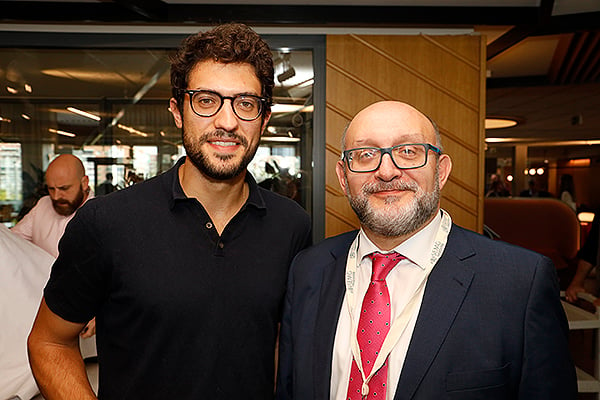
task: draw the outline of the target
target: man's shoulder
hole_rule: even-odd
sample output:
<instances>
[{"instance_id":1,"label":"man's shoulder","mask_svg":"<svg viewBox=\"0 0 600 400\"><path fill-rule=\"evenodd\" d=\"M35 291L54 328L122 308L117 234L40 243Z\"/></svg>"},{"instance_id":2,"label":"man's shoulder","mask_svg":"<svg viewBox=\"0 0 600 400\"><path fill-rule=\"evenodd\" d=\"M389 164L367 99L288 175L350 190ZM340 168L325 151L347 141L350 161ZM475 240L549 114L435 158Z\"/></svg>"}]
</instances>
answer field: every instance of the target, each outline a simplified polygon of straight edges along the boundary
<instances>
[{"instance_id":1,"label":"man's shoulder","mask_svg":"<svg viewBox=\"0 0 600 400\"><path fill-rule=\"evenodd\" d=\"M159 204L166 205L169 198L168 193L168 188L164 187L163 183L162 174L154 177L129 187L105 195L93 197L87 200L78 211L78 213L88 214L92 213L95 214L99 213L106 214L106 217L114 216L116 217L125 213L129 213L135 210L139 211Z\"/></svg>"},{"instance_id":2,"label":"man's shoulder","mask_svg":"<svg viewBox=\"0 0 600 400\"><path fill-rule=\"evenodd\" d=\"M302 251L298 256L298 260L309 260L321 257L325 254L331 254L334 258L345 257L347 254L352 243L358 232L355 230L326 238Z\"/></svg>"},{"instance_id":3,"label":"man's shoulder","mask_svg":"<svg viewBox=\"0 0 600 400\"><path fill-rule=\"evenodd\" d=\"M257 186L258 191L265 203L265 206L268 212L278 214L286 218L286 220L296 217L302 220L310 219L307 212L299 203L294 200L264 188Z\"/></svg>"}]
</instances>

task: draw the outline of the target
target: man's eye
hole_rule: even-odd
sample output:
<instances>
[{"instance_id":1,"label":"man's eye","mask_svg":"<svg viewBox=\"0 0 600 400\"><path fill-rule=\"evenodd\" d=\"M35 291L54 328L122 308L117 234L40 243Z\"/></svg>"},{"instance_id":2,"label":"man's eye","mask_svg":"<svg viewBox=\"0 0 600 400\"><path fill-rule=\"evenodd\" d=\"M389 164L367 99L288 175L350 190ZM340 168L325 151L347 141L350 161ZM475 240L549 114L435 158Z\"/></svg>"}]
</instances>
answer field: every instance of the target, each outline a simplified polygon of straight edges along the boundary
<instances>
[{"instance_id":1,"label":"man's eye","mask_svg":"<svg viewBox=\"0 0 600 400\"><path fill-rule=\"evenodd\" d=\"M377 151L371 150L362 150L359 155L360 158L366 160L372 159L372 158L376 157L377 153Z\"/></svg>"},{"instance_id":2,"label":"man's eye","mask_svg":"<svg viewBox=\"0 0 600 400\"><path fill-rule=\"evenodd\" d=\"M237 106L245 110L251 110L255 109L257 105L256 102L251 99L241 99L237 102Z\"/></svg>"},{"instance_id":3,"label":"man's eye","mask_svg":"<svg viewBox=\"0 0 600 400\"><path fill-rule=\"evenodd\" d=\"M204 95L197 95L195 98L195 103L200 106L205 108L209 108L214 106L219 103L218 102L216 98L212 96Z\"/></svg>"},{"instance_id":4,"label":"man's eye","mask_svg":"<svg viewBox=\"0 0 600 400\"><path fill-rule=\"evenodd\" d=\"M411 157L416 156L417 152L415 148L411 146L405 146L394 149L397 155L404 157Z\"/></svg>"}]
</instances>

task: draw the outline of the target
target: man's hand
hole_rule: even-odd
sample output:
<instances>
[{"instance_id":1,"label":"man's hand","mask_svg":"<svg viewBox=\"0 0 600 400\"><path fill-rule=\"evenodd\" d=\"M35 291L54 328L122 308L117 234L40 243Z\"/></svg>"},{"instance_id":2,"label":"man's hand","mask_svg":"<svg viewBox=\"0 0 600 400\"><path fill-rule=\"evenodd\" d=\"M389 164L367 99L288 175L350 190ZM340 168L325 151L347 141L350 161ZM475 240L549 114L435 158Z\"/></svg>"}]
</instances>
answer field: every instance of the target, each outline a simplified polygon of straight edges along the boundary
<instances>
[{"instance_id":1,"label":"man's hand","mask_svg":"<svg viewBox=\"0 0 600 400\"><path fill-rule=\"evenodd\" d=\"M89 338L95 335L96 331L96 327L95 318L90 321L87 324L82 330L79 334L81 338Z\"/></svg>"}]
</instances>

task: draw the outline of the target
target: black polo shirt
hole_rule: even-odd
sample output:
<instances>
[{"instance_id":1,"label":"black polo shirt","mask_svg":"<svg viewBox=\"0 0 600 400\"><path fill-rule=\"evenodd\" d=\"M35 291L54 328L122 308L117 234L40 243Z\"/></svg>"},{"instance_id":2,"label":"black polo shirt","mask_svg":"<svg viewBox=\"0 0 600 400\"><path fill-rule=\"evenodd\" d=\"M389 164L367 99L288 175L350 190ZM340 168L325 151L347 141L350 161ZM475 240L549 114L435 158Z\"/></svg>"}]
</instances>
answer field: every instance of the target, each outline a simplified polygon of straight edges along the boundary
<instances>
[{"instance_id":1,"label":"black polo shirt","mask_svg":"<svg viewBox=\"0 0 600 400\"><path fill-rule=\"evenodd\" d=\"M96 316L99 366L99 394L101 399L268 399L273 397L275 344L289 264L297 252L307 246L310 240L310 221L307 213L295 202L259 187L248 172L246 180L251 190L246 204L219 235L201 204L195 199L185 197L176 172L185 159L181 159L174 168L163 174L127 189L88 201L70 222L59 245L60 254L53 267L50 279L45 289L45 300L52 311L68 321L83 323Z\"/></svg>"}]
</instances>

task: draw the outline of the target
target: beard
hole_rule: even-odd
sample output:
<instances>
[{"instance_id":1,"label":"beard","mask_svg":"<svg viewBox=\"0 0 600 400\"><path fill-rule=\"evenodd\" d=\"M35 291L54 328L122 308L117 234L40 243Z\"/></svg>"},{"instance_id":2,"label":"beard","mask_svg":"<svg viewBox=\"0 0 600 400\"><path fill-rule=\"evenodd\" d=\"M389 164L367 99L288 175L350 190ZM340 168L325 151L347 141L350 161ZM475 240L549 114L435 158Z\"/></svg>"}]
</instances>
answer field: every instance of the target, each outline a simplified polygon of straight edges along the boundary
<instances>
[{"instance_id":1,"label":"beard","mask_svg":"<svg viewBox=\"0 0 600 400\"><path fill-rule=\"evenodd\" d=\"M63 199L59 199L57 200L51 199L54 210L60 215L67 216L71 215L80 207L84 200L84 191L81 185L74 200L71 201Z\"/></svg>"},{"instance_id":2,"label":"beard","mask_svg":"<svg viewBox=\"0 0 600 400\"><path fill-rule=\"evenodd\" d=\"M235 177L246 171L247 167L254 157L259 144L259 141L250 149L248 140L243 136L220 129L202 134L196 141L192 135L185 132L185 127L182 127L182 132L183 142L187 157L198 170L214 180L227 180ZM210 156L202 150L202 146L207 143L210 137L214 138L229 139L236 139L245 150L241 160L237 163L229 162L236 156L232 155L215 155L218 161L214 162L210 160Z\"/></svg>"},{"instance_id":3,"label":"beard","mask_svg":"<svg viewBox=\"0 0 600 400\"><path fill-rule=\"evenodd\" d=\"M434 216L438 209L440 194L438 172L436 168L434 188L432 192L426 192L414 182L404 182L400 181L388 182L373 182L364 184L358 195L347 194L351 206L364 226L377 234L387 237L396 237L409 235L419 230L430 218ZM401 200L394 196L390 196L384 200L384 207L376 208L369 202L369 195L383 190L399 190L415 192L412 200L404 206L396 205ZM345 173L346 186L348 187L346 174Z\"/></svg>"}]
</instances>

